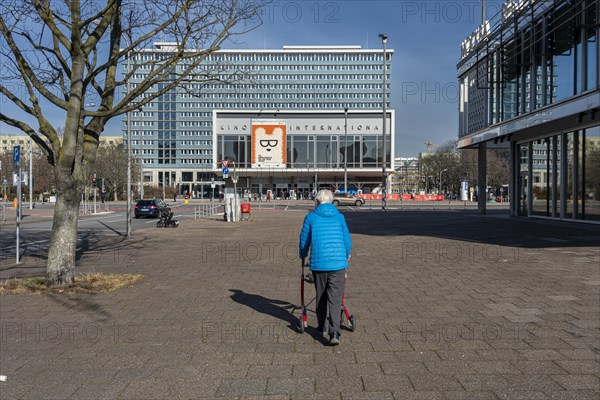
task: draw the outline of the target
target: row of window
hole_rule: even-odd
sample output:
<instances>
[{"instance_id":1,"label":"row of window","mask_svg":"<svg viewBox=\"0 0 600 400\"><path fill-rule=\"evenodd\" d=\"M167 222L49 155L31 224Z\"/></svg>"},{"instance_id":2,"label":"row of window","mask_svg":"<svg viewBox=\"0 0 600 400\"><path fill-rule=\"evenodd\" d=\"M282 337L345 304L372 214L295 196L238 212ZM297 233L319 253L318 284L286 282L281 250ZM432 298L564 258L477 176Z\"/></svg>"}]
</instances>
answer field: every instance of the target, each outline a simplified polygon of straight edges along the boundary
<instances>
[{"instance_id":1,"label":"row of window","mask_svg":"<svg viewBox=\"0 0 600 400\"><path fill-rule=\"evenodd\" d=\"M305 65L291 65L236 65L235 70L252 71L267 71L271 70L276 71L332 71L343 70L350 71L373 70L383 70L383 64L368 64L346 65L338 65L340 64L330 65L309 64ZM201 65L196 68L197 72L209 70L216 70L233 69L226 65ZM142 65L146 68L137 68L140 69L148 69L149 65ZM184 65L179 65L182 70L186 68Z\"/></svg>"},{"instance_id":2,"label":"row of window","mask_svg":"<svg viewBox=\"0 0 600 400\"><path fill-rule=\"evenodd\" d=\"M181 159L178 161L182 164L212 164L212 159Z\"/></svg>"},{"instance_id":3,"label":"row of window","mask_svg":"<svg viewBox=\"0 0 600 400\"><path fill-rule=\"evenodd\" d=\"M152 121L144 121L134 120L130 120L130 125L131 127L138 126L143 126L152 127L154 126L154 122ZM127 127L127 120L123 121L124 127ZM147 132L148 131L143 131L145 136L145 132ZM139 135L139 131L135 131L138 133Z\"/></svg>"},{"instance_id":4,"label":"row of window","mask_svg":"<svg viewBox=\"0 0 600 400\"><path fill-rule=\"evenodd\" d=\"M187 117L212 117L212 113L210 112L181 112L179 116L184 118Z\"/></svg>"},{"instance_id":5,"label":"row of window","mask_svg":"<svg viewBox=\"0 0 600 400\"><path fill-rule=\"evenodd\" d=\"M308 61L312 62L317 61L383 61L383 54L365 53L356 54L348 53L331 53L315 54L293 53L233 53L213 53L207 57L207 61L287 61Z\"/></svg>"},{"instance_id":6,"label":"row of window","mask_svg":"<svg viewBox=\"0 0 600 400\"><path fill-rule=\"evenodd\" d=\"M190 150L180 150L180 154L183 155L208 155L212 154L212 150L206 149L194 149Z\"/></svg>"},{"instance_id":7,"label":"row of window","mask_svg":"<svg viewBox=\"0 0 600 400\"><path fill-rule=\"evenodd\" d=\"M157 140L159 146L163 146L164 143L172 143L175 148L179 143L179 146L212 146L212 140L185 140L169 141ZM144 140L142 145L154 145L156 141L152 140ZM131 140L132 147L139 146L140 142L139 140ZM127 145L127 139L123 140L124 145Z\"/></svg>"},{"instance_id":8,"label":"row of window","mask_svg":"<svg viewBox=\"0 0 600 400\"><path fill-rule=\"evenodd\" d=\"M193 149L191 150L180 150L179 153L181 155L211 155L213 150L205 149ZM157 154L158 149L142 149L142 155L153 155ZM140 155L140 149L132 148L131 152L133 156L134 155ZM132 146L136 144L132 141Z\"/></svg>"},{"instance_id":9,"label":"row of window","mask_svg":"<svg viewBox=\"0 0 600 400\"><path fill-rule=\"evenodd\" d=\"M288 135L286 142L286 163L288 168L311 168L315 167L328 168L343 168L345 163L349 168L376 168L382 166L383 150L381 135L352 135L347 142L337 135ZM252 164L251 153L252 155L251 140L250 135L222 135L217 137L217 159L237 159L239 168L251 168ZM386 159L388 164L390 159L390 138L386 139Z\"/></svg>"},{"instance_id":10,"label":"row of window","mask_svg":"<svg viewBox=\"0 0 600 400\"><path fill-rule=\"evenodd\" d=\"M180 126L183 127L211 127L212 125L212 121L180 121Z\"/></svg>"},{"instance_id":11,"label":"row of window","mask_svg":"<svg viewBox=\"0 0 600 400\"><path fill-rule=\"evenodd\" d=\"M196 103L180 103L180 107L185 108L200 108L229 109L313 109L339 109L345 107L360 109L371 109L382 108L382 103L372 103L368 102L352 103L343 102L344 104L327 102L319 103L299 103L263 102L241 103L236 102L226 103L216 102L214 103L202 102ZM388 107L390 107L390 103L388 101Z\"/></svg>"},{"instance_id":12,"label":"row of window","mask_svg":"<svg viewBox=\"0 0 600 400\"><path fill-rule=\"evenodd\" d=\"M303 84L275 83L264 83L259 84L253 83L236 83L235 85L213 84L186 84L181 91L190 90L210 89L229 90L233 89L237 91L244 90L251 90L251 89L260 91L271 90L288 90L295 91L309 89L325 90L334 89L377 89L381 90L384 84L378 83L341 83L307 83ZM197 93L193 93L189 94L185 94L191 97ZM388 82L387 87L388 89L390 87Z\"/></svg>"},{"instance_id":13,"label":"row of window","mask_svg":"<svg viewBox=\"0 0 600 400\"><path fill-rule=\"evenodd\" d=\"M213 132L209 131L180 131L179 134L179 136L211 136Z\"/></svg>"}]
</instances>

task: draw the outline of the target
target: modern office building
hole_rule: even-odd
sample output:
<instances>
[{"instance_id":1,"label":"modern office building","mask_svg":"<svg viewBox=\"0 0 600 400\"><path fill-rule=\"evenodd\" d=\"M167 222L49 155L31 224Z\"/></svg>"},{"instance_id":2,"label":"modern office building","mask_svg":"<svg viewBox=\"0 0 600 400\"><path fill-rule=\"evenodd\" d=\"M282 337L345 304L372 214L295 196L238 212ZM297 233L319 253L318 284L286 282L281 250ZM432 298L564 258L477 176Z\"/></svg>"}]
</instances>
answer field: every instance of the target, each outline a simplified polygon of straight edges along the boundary
<instances>
[{"instance_id":1,"label":"modern office building","mask_svg":"<svg viewBox=\"0 0 600 400\"><path fill-rule=\"evenodd\" d=\"M315 190L328 185L335 190L343 180L345 147L354 152L348 160L347 171L349 182L369 191L380 185L383 127L383 49L363 49L359 46L286 46L275 50L221 50L209 56L201 66L201 75L215 77L204 81L188 82L154 100L140 112L131 112L129 126L123 119L123 132L125 139L130 128L132 154L134 158L142 157L145 185L175 185L181 193L188 191L201 198L211 193L211 183L222 179L222 160L228 158L237 169L236 173L245 176L236 185L242 194L246 189L265 194L269 189L275 194L284 190ZM280 123L284 148L279 149L285 158L272 163L250 161L254 151L258 151L252 129L262 123ZM149 74L144 63L174 49L171 43L156 43L154 48L138 51L131 58L132 74L130 83L136 85ZM393 111L388 111L387 139L388 167L393 169ZM390 86L392 50L387 50L386 107L390 110ZM349 146L344 145L346 115L348 119ZM150 90L161 90L160 85Z\"/></svg>"},{"instance_id":2,"label":"modern office building","mask_svg":"<svg viewBox=\"0 0 600 400\"><path fill-rule=\"evenodd\" d=\"M477 148L479 152L479 181L480 193L485 192L485 173L486 149L495 146L511 146L510 210L512 215L543 217L569 220L600 221L600 135L599 6L597 0L552 0L546 1L512 0L506 2L498 15L482 24L462 45L461 59L457 67L460 86L458 148ZM479 210L485 213L485 197L479 196Z\"/></svg>"}]
</instances>

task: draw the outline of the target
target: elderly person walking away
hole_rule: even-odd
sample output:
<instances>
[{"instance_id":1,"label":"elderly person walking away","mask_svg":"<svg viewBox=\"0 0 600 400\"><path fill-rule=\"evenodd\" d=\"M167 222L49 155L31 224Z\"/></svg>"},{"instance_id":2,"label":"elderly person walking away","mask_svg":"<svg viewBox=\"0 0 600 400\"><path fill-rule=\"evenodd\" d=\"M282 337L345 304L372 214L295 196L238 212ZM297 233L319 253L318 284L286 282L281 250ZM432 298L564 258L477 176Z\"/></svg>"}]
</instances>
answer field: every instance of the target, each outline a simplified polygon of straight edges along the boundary
<instances>
[{"instance_id":1,"label":"elderly person walking away","mask_svg":"<svg viewBox=\"0 0 600 400\"><path fill-rule=\"evenodd\" d=\"M344 288L345 274L352 245L349 231L344 217L332 203L334 194L328 190L320 190L316 196L316 209L305 217L299 240L299 255L303 262L308 255L310 248L310 270L313 275L316 291L317 335L323 335L328 310L329 314L328 323L329 343L334 346L340 344L340 318Z\"/></svg>"}]
</instances>

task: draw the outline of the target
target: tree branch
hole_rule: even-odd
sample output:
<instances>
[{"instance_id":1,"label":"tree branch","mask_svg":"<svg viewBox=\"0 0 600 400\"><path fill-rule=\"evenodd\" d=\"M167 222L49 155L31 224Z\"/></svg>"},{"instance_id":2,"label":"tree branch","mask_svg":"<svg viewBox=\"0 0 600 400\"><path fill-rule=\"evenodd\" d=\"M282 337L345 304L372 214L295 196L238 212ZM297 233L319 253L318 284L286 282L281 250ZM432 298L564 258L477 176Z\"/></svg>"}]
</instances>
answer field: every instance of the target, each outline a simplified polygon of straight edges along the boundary
<instances>
[{"instance_id":1,"label":"tree branch","mask_svg":"<svg viewBox=\"0 0 600 400\"><path fill-rule=\"evenodd\" d=\"M35 143L39 145L44 153L48 158L50 160L52 154L52 150L44 140L38 136L34 130L27 124L21 121L16 120L7 116L0 112L0 121L14 127L19 129L28 135Z\"/></svg>"},{"instance_id":2,"label":"tree branch","mask_svg":"<svg viewBox=\"0 0 600 400\"><path fill-rule=\"evenodd\" d=\"M60 42L67 50L68 52L72 51L71 43L68 39L60 30L56 24L54 20L55 15L49 7L49 3L44 1L39 2L37 1L33 1L32 4L36 10L39 16L49 28L52 32L53 36L57 38ZM59 21L64 24L63 25L68 27L67 22L63 20L58 17Z\"/></svg>"},{"instance_id":3,"label":"tree branch","mask_svg":"<svg viewBox=\"0 0 600 400\"><path fill-rule=\"evenodd\" d=\"M29 80L35 88L37 90L47 99L59 108L66 109L68 104L54 95L40 82L19 48L15 42L10 31L6 25L3 17L0 14L0 31L5 39L16 60L19 71L25 82Z\"/></svg>"}]
</instances>

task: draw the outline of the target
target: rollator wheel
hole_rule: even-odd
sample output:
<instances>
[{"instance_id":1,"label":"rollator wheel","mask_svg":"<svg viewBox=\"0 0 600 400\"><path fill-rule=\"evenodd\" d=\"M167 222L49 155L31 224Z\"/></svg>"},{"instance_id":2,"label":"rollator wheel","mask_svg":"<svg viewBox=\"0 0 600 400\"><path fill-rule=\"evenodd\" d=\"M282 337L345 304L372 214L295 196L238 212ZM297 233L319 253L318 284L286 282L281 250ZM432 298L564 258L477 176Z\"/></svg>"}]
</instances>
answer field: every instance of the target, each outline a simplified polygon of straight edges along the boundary
<instances>
[{"instance_id":1,"label":"rollator wheel","mask_svg":"<svg viewBox=\"0 0 600 400\"><path fill-rule=\"evenodd\" d=\"M304 333L305 327L302 315L299 318L300 333Z\"/></svg>"},{"instance_id":2,"label":"rollator wheel","mask_svg":"<svg viewBox=\"0 0 600 400\"><path fill-rule=\"evenodd\" d=\"M354 316L352 315L350 315L348 322L349 327L352 332L354 332L356 328L356 320Z\"/></svg>"}]
</instances>

